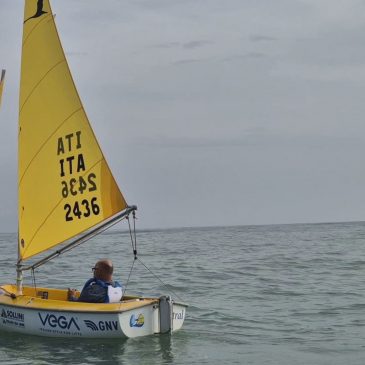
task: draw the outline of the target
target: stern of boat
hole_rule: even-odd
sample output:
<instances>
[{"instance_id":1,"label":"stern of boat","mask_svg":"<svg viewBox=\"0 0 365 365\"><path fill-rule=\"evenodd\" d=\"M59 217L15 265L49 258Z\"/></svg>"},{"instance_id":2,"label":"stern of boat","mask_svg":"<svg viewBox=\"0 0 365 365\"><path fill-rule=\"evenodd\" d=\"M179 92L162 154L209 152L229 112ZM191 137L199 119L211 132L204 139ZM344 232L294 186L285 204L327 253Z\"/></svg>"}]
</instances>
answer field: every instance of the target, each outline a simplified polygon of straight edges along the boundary
<instances>
[{"instance_id":1,"label":"stern of boat","mask_svg":"<svg viewBox=\"0 0 365 365\"><path fill-rule=\"evenodd\" d=\"M128 311L120 314L120 322L122 330L127 337L137 337L149 334L156 334L171 333L180 329L183 325L186 315L187 304L175 302L169 297L163 296L157 299L159 301L151 305Z\"/></svg>"}]
</instances>

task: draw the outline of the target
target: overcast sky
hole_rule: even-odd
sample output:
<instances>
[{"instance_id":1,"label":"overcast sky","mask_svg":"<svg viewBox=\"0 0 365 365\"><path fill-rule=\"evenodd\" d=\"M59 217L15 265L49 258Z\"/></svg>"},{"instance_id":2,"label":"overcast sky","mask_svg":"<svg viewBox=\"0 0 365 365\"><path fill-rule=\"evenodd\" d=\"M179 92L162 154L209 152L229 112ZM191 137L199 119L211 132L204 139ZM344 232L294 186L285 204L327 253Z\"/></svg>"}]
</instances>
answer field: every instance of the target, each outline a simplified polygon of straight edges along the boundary
<instances>
[{"instance_id":1,"label":"overcast sky","mask_svg":"<svg viewBox=\"0 0 365 365\"><path fill-rule=\"evenodd\" d=\"M365 1L356 0L161 0L52 0L53 11L66 55L87 114L118 183L128 202L139 207L139 227L144 228L365 220ZM17 231L17 123L23 0L0 0L0 67L7 70L0 120L0 232Z\"/></svg>"}]
</instances>

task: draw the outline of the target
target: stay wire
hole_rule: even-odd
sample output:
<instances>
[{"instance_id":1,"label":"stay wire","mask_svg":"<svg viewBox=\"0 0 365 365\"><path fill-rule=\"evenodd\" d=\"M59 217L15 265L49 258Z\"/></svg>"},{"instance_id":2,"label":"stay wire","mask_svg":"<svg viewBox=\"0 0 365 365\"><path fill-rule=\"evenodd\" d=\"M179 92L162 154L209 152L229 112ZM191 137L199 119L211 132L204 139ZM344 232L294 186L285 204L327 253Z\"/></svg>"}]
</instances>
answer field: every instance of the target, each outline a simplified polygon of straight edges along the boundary
<instances>
[{"instance_id":1,"label":"stay wire","mask_svg":"<svg viewBox=\"0 0 365 365\"><path fill-rule=\"evenodd\" d=\"M128 286L133 269L134 265L134 264L136 260L134 258L132 264L132 265L130 270L128 278L126 284L122 293L122 297L121 300L122 300L124 296Z\"/></svg>"},{"instance_id":2,"label":"stay wire","mask_svg":"<svg viewBox=\"0 0 365 365\"><path fill-rule=\"evenodd\" d=\"M147 270L150 273L164 286L165 286L167 290L168 290L176 297L181 301L183 301L183 299L178 295L170 288L169 288L168 284L165 283L155 274L142 262L140 258L136 258Z\"/></svg>"},{"instance_id":3,"label":"stay wire","mask_svg":"<svg viewBox=\"0 0 365 365\"><path fill-rule=\"evenodd\" d=\"M136 215L134 210L133 213L133 218L134 238L135 252L134 250L135 258L137 258L137 244L136 227L136 218L137 220Z\"/></svg>"},{"instance_id":4,"label":"stay wire","mask_svg":"<svg viewBox=\"0 0 365 365\"><path fill-rule=\"evenodd\" d=\"M126 218L128 222L129 230L129 232L131 240L132 250L134 255L134 259L138 258L137 257L136 243L135 242L133 238L132 230L129 218L129 216L126 217ZM136 238L135 228L135 224L134 227L134 235Z\"/></svg>"},{"instance_id":5,"label":"stay wire","mask_svg":"<svg viewBox=\"0 0 365 365\"><path fill-rule=\"evenodd\" d=\"M129 216L127 216L126 219L128 222L129 232L131 240L132 251L133 251L134 256L132 264L128 277L125 287L122 294L122 298L123 298L127 289L130 279L131 275L133 270L134 264L137 258L136 244L136 240L135 223L135 219L134 220L134 240L133 237L132 230L129 218ZM135 218L135 215L136 214L133 214L133 218Z\"/></svg>"},{"instance_id":6,"label":"stay wire","mask_svg":"<svg viewBox=\"0 0 365 365\"><path fill-rule=\"evenodd\" d=\"M165 283L155 274L137 257L137 248L136 227L136 220L135 213L133 210L133 235L132 232L131 225L130 223L129 216L126 217L129 226L129 230L134 257L132 265L129 274L125 289L123 292L123 297L126 291L135 262L137 260L144 266L146 270L150 273L169 291L177 298L181 301L183 301L183 299L178 295Z\"/></svg>"}]
</instances>

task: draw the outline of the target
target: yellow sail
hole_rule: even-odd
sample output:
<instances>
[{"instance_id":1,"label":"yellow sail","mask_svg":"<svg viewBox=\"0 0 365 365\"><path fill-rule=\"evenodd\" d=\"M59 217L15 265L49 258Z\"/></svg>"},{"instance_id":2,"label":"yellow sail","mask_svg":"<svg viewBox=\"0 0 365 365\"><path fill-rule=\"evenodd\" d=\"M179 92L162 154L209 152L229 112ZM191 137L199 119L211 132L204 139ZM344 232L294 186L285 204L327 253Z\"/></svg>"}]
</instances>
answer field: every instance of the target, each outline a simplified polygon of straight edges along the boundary
<instances>
[{"instance_id":1,"label":"yellow sail","mask_svg":"<svg viewBox=\"0 0 365 365\"><path fill-rule=\"evenodd\" d=\"M19 222L19 261L25 260L58 244L63 242L100 223L126 208L127 204L112 175L92 130L78 95L59 39L50 5L48 0L25 0L25 6L22 53L19 116L19 164L18 168Z\"/></svg>"},{"instance_id":2,"label":"yellow sail","mask_svg":"<svg viewBox=\"0 0 365 365\"><path fill-rule=\"evenodd\" d=\"M0 105L1 107L2 95L3 89L5 78L5 70L2 70L0 78Z\"/></svg>"}]
</instances>

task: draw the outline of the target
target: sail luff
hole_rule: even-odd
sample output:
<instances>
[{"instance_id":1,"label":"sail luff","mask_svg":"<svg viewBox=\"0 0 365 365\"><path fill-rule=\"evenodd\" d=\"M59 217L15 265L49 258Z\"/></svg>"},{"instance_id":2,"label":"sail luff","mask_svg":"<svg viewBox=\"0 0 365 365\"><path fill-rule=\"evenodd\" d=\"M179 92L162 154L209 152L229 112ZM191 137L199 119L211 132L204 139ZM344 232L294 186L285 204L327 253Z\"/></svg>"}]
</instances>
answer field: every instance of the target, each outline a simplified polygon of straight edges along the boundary
<instances>
[{"instance_id":1,"label":"sail luff","mask_svg":"<svg viewBox=\"0 0 365 365\"><path fill-rule=\"evenodd\" d=\"M28 259L90 229L125 209L127 204L112 174L89 122L74 83L59 37L49 1L25 0L21 78L19 108L19 176L18 180L19 198L19 261Z\"/></svg>"}]
</instances>

